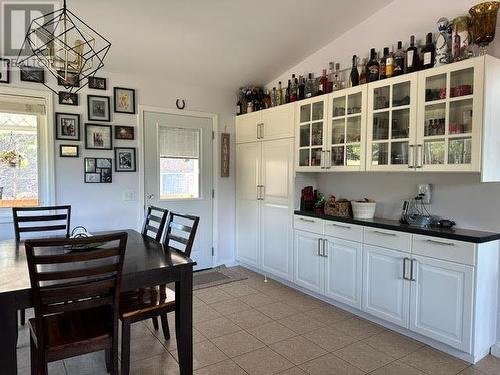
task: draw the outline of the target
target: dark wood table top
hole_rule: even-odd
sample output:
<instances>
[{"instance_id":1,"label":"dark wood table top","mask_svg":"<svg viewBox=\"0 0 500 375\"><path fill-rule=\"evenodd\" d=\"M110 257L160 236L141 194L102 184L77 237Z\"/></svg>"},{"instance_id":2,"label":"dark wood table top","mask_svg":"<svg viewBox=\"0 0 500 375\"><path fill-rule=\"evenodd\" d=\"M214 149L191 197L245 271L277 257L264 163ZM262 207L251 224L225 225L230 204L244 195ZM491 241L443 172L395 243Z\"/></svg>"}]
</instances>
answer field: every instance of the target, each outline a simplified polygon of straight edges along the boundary
<instances>
[{"instance_id":1,"label":"dark wood table top","mask_svg":"<svg viewBox=\"0 0 500 375\"><path fill-rule=\"evenodd\" d=\"M135 289L137 280L140 279L141 286L148 283L149 278L154 286L155 275L162 274L166 274L168 270L172 271L187 267L193 267L196 263L185 255L179 252L171 250L165 250L161 244L148 237L142 236L138 231L130 230L122 230L128 233L127 248L126 248L123 272L122 285L122 290ZM23 241L17 242L13 239L9 240L0 241L0 298L21 292L29 291L30 287L30 282L24 245ZM119 231L108 231L94 234L100 234L116 232Z\"/></svg>"}]
</instances>

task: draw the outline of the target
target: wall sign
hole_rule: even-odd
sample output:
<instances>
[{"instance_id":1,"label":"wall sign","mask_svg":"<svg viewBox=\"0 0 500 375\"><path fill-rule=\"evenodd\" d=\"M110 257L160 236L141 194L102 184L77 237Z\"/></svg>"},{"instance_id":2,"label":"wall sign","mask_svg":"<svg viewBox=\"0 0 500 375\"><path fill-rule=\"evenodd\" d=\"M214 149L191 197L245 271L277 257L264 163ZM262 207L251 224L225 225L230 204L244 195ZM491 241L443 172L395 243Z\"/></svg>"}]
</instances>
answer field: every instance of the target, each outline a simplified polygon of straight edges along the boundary
<instances>
[{"instance_id":1,"label":"wall sign","mask_svg":"<svg viewBox=\"0 0 500 375\"><path fill-rule=\"evenodd\" d=\"M221 177L229 177L229 173L230 153L230 134L228 133L221 133Z\"/></svg>"}]
</instances>

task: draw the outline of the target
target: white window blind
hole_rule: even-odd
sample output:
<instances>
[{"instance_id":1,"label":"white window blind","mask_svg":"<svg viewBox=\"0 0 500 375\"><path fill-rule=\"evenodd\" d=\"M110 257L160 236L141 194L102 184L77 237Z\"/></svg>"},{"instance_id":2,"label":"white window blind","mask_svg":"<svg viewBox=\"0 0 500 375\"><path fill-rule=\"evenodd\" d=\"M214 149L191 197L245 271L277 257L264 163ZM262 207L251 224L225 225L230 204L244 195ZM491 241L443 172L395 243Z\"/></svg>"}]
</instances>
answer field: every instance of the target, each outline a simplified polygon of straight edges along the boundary
<instances>
[{"instance_id":1,"label":"white window blind","mask_svg":"<svg viewBox=\"0 0 500 375\"><path fill-rule=\"evenodd\" d=\"M11 113L27 114L34 115L46 115L46 109L45 100L41 98L31 97L18 97L14 95L0 95L0 112Z\"/></svg>"},{"instance_id":2,"label":"white window blind","mask_svg":"<svg viewBox=\"0 0 500 375\"><path fill-rule=\"evenodd\" d=\"M159 126L159 151L160 157L174 158L197 159L199 158L200 148L200 129L194 129L178 128L166 126Z\"/></svg>"}]
</instances>

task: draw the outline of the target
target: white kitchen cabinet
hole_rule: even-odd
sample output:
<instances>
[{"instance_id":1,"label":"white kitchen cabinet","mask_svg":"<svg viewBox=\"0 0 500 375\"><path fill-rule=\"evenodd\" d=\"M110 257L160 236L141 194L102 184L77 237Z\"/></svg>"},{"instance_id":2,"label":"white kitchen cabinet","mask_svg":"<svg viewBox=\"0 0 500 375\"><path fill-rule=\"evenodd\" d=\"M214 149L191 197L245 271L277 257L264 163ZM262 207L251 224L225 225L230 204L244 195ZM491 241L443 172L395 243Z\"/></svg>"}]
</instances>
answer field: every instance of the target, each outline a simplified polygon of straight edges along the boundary
<instances>
[{"instance_id":1,"label":"white kitchen cabinet","mask_svg":"<svg viewBox=\"0 0 500 375\"><path fill-rule=\"evenodd\" d=\"M321 254L322 248L322 235L298 230L296 230L294 237L294 281L297 285L317 293L322 293L324 289L324 278L323 274L324 270L324 259Z\"/></svg>"},{"instance_id":2,"label":"white kitchen cabinet","mask_svg":"<svg viewBox=\"0 0 500 375\"><path fill-rule=\"evenodd\" d=\"M236 143L256 142L256 141L260 140L260 135L261 127L260 129L261 119L261 111L241 115L236 117L235 121L236 137Z\"/></svg>"},{"instance_id":3,"label":"white kitchen cabinet","mask_svg":"<svg viewBox=\"0 0 500 375\"><path fill-rule=\"evenodd\" d=\"M363 245L363 297L362 310L370 314L403 327L408 328L409 322L409 313L410 283L408 279L408 268L410 264L407 254L397 251L369 245Z\"/></svg>"},{"instance_id":4,"label":"white kitchen cabinet","mask_svg":"<svg viewBox=\"0 0 500 375\"><path fill-rule=\"evenodd\" d=\"M328 297L353 307L361 309L362 275L362 247L361 243L343 240L331 237L325 237L324 242L325 272L324 270L325 280L325 290L324 294Z\"/></svg>"},{"instance_id":5,"label":"white kitchen cabinet","mask_svg":"<svg viewBox=\"0 0 500 375\"><path fill-rule=\"evenodd\" d=\"M470 266L419 256L414 256L412 268L412 276L410 314L410 329L425 336L429 337L465 352L471 352L472 316L474 296L473 291L474 269Z\"/></svg>"}]
</instances>

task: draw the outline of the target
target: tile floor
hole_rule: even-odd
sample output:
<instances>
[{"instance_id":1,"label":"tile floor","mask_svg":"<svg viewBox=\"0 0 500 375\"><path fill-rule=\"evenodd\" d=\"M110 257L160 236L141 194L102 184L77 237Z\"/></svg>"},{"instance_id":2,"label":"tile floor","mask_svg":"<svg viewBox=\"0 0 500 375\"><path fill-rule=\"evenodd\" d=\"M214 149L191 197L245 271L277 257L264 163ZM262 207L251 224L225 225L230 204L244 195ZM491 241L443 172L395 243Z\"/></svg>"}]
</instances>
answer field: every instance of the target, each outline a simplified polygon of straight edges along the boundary
<instances>
[{"instance_id":1,"label":"tile floor","mask_svg":"<svg viewBox=\"0 0 500 375\"><path fill-rule=\"evenodd\" d=\"M196 375L280 374L285 375L316 374L354 375L370 373L376 375L500 375L500 360L490 356L473 366L367 321L270 280L264 284L262 276L237 266L238 271L246 274L249 279L194 292L194 366ZM155 332L150 321L133 325L132 335L131 374L150 375L179 374L175 338L174 314L168 314L173 339L165 341L160 330ZM49 368L49 375L106 375L103 353L98 353L53 363ZM19 375L29 374L29 345L27 328L22 328L20 334L18 353Z\"/></svg>"}]
</instances>

